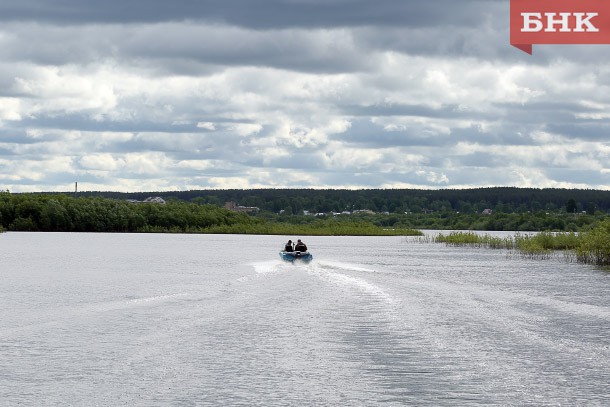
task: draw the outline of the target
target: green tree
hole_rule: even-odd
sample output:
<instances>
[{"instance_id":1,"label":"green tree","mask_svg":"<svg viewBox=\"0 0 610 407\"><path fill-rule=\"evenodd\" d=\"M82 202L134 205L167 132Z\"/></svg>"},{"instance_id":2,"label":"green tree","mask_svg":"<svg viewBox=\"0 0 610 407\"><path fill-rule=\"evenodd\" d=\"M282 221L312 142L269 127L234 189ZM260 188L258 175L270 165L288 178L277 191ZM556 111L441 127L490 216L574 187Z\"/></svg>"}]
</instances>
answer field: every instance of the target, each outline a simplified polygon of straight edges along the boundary
<instances>
[{"instance_id":1,"label":"green tree","mask_svg":"<svg viewBox=\"0 0 610 407\"><path fill-rule=\"evenodd\" d=\"M576 213L577 209L577 204L575 200L576 199L570 198L566 203L566 212L569 213Z\"/></svg>"}]
</instances>

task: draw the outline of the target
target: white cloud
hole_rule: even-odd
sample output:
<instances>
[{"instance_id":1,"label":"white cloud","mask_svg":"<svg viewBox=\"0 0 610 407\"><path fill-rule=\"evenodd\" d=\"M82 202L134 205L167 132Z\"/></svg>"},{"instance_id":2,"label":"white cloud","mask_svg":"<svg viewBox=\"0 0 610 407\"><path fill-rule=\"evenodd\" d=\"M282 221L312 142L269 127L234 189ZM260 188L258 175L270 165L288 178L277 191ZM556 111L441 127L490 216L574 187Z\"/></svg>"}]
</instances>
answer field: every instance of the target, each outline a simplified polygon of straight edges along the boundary
<instances>
[{"instance_id":1,"label":"white cloud","mask_svg":"<svg viewBox=\"0 0 610 407\"><path fill-rule=\"evenodd\" d=\"M106 153L97 154L85 155L80 158L79 163L81 167L87 170L115 171L125 167L125 161L121 159L116 159L110 154Z\"/></svg>"},{"instance_id":2,"label":"white cloud","mask_svg":"<svg viewBox=\"0 0 610 407\"><path fill-rule=\"evenodd\" d=\"M73 67L39 67L36 78L25 78L19 77L15 78L16 90L26 95L31 100L26 113L30 115L53 112L70 113L84 110L95 109L106 111L110 110L116 106L117 101L111 82L104 72L98 72L92 75Z\"/></svg>"},{"instance_id":3,"label":"white cloud","mask_svg":"<svg viewBox=\"0 0 610 407\"><path fill-rule=\"evenodd\" d=\"M216 127L214 123L210 122L198 122L197 125L198 128L200 128L212 131L216 130Z\"/></svg>"},{"instance_id":4,"label":"white cloud","mask_svg":"<svg viewBox=\"0 0 610 407\"><path fill-rule=\"evenodd\" d=\"M20 107L20 101L18 98L10 97L0 97L0 120L14 120L16 121L21 120Z\"/></svg>"},{"instance_id":5,"label":"white cloud","mask_svg":"<svg viewBox=\"0 0 610 407\"><path fill-rule=\"evenodd\" d=\"M215 168L220 163L213 160L182 160L177 163L177 167L180 168L199 171L203 171Z\"/></svg>"},{"instance_id":6,"label":"white cloud","mask_svg":"<svg viewBox=\"0 0 610 407\"><path fill-rule=\"evenodd\" d=\"M416 174L421 177L434 184L446 184L449 182L449 178L444 174L435 172L433 171L424 171L418 170L420 171L416 171Z\"/></svg>"},{"instance_id":7,"label":"white cloud","mask_svg":"<svg viewBox=\"0 0 610 407\"><path fill-rule=\"evenodd\" d=\"M45 180L51 175L65 173L74 174L72 158L68 157L50 157L48 158L40 158L35 160L27 159L18 161L8 160L4 160L0 161L0 181L4 180L10 182L9 185L13 186L12 182L29 184L33 182L40 182Z\"/></svg>"},{"instance_id":8,"label":"white cloud","mask_svg":"<svg viewBox=\"0 0 610 407\"><path fill-rule=\"evenodd\" d=\"M245 136L255 135L260 132L263 128L263 126L259 124L245 123L238 123L228 127L227 130L228 132L239 135L241 137L247 137Z\"/></svg>"}]
</instances>

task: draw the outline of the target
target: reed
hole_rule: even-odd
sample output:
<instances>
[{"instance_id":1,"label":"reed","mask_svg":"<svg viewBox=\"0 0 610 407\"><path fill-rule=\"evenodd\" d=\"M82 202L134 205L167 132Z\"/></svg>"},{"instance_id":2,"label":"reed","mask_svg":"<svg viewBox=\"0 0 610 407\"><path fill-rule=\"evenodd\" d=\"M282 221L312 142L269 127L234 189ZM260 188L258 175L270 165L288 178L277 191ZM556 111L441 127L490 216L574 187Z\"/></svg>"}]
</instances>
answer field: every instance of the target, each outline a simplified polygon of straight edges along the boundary
<instances>
[{"instance_id":1,"label":"reed","mask_svg":"<svg viewBox=\"0 0 610 407\"><path fill-rule=\"evenodd\" d=\"M563 252L567 261L575 258L577 262L606 266L610 265L610 219L606 219L589 231L578 234L571 232L544 232L522 235L517 233L515 236L502 238L488 235L482 235L472 232L452 232L447 235L441 233L432 239L433 242L454 246L466 246L515 250L523 256L528 258L545 259L550 258L554 253Z\"/></svg>"},{"instance_id":2,"label":"reed","mask_svg":"<svg viewBox=\"0 0 610 407\"><path fill-rule=\"evenodd\" d=\"M474 232L451 232L447 235L440 233L433 240L438 243L445 243L446 245L459 247L463 246L482 247L496 249L510 249L514 247L514 241L509 237L504 238L492 236L487 234L481 235Z\"/></svg>"},{"instance_id":3,"label":"reed","mask_svg":"<svg viewBox=\"0 0 610 407\"><path fill-rule=\"evenodd\" d=\"M579 245L575 248L574 252L578 261L584 263L606 266L610 265L610 219L607 220L599 224L598 226L587 232L583 232L580 237Z\"/></svg>"},{"instance_id":4,"label":"reed","mask_svg":"<svg viewBox=\"0 0 610 407\"><path fill-rule=\"evenodd\" d=\"M337 224L330 225L313 223L312 224L267 223L255 225L226 225L207 228L203 233L221 233L244 234L285 235L318 236L418 236L422 234L420 231L406 228L385 229L368 223L337 222Z\"/></svg>"}]
</instances>

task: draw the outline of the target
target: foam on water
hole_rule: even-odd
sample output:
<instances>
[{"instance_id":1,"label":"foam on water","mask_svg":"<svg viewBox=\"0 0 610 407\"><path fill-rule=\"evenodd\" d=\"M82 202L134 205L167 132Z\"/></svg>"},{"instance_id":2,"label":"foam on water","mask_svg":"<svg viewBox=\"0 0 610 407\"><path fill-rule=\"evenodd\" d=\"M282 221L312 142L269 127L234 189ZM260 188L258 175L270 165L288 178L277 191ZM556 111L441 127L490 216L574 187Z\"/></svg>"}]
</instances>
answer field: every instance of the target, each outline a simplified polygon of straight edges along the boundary
<instances>
[{"instance_id":1,"label":"foam on water","mask_svg":"<svg viewBox=\"0 0 610 407\"><path fill-rule=\"evenodd\" d=\"M323 260L325 261L320 261L316 263L321 269L328 270L336 270L357 271L374 273L375 271L374 269L362 267L361 265L357 265L349 263Z\"/></svg>"},{"instance_id":2,"label":"foam on water","mask_svg":"<svg viewBox=\"0 0 610 407\"><path fill-rule=\"evenodd\" d=\"M285 264L277 260L267 260L269 261L264 261L248 263L249 266L253 267L256 273L259 274L277 273L278 272L285 271Z\"/></svg>"},{"instance_id":3,"label":"foam on water","mask_svg":"<svg viewBox=\"0 0 610 407\"><path fill-rule=\"evenodd\" d=\"M346 274L348 272L362 272L371 273L375 272L371 269L347 263L333 262L322 262L311 266L309 271L322 279L343 287L351 287L389 303L393 303L392 297L385 290L361 277L358 277Z\"/></svg>"}]
</instances>

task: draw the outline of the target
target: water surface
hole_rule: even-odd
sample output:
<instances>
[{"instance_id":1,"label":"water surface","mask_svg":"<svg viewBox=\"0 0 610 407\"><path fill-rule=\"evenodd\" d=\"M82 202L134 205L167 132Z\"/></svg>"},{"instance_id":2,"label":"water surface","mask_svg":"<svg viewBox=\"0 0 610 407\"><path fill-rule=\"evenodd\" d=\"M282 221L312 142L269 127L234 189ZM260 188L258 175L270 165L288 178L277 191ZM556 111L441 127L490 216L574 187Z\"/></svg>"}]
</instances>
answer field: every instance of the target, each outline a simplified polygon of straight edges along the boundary
<instances>
[{"instance_id":1,"label":"water surface","mask_svg":"<svg viewBox=\"0 0 610 407\"><path fill-rule=\"evenodd\" d=\"M561 258L540 261L508 256L506 251L447 247L399 237L304 237L315 258L309 265L282 264L277 253L285 237L217 235L9 233L0 235L0 399L3 405L231 405L258 406L329 405L369 406L374 405L600 405L610 404L610 273L594 267L564 262Z\"/></svg>"}]
</instances>

